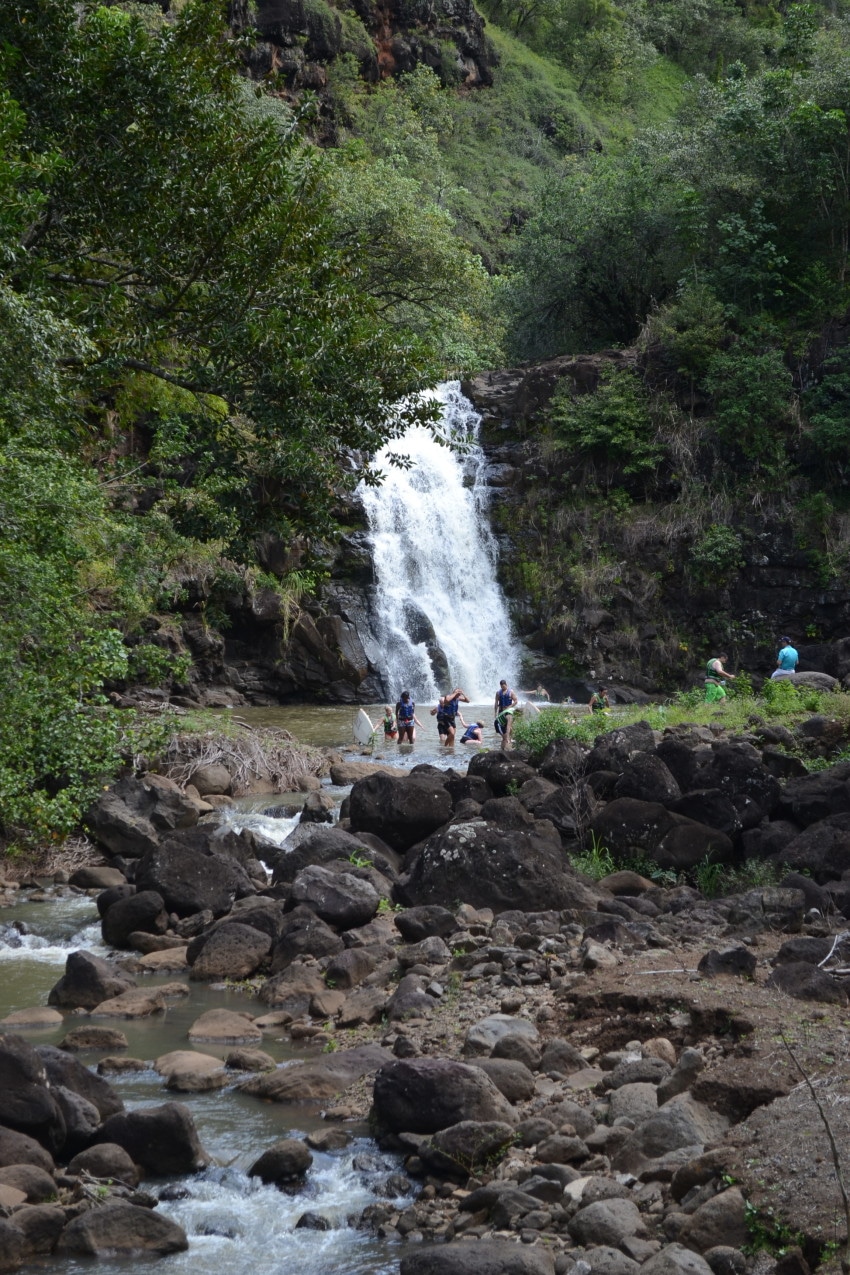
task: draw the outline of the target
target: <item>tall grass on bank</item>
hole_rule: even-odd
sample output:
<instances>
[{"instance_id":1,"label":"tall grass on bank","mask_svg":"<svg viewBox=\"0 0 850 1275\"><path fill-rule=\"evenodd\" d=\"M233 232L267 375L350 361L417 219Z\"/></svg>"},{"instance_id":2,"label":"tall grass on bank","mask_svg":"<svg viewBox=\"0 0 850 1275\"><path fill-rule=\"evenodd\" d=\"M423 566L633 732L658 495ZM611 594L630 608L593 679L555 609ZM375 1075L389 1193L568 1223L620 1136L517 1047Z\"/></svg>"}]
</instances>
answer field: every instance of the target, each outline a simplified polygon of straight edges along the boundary
<instances>
[{"instance_id":1,"label":"tall grass on bank","mask_svg":"<svg viewBox=\"0 0 850 1275\"><path fill-rule=\"evenodd\" d=\"M655 730L688 724L706 726L720 724L730 732L743 732L766 722L793 728L811 715L820 714L844 722L850 729L850 694L843 691L822 692L806 687L795 687L786 681L768 682L757 696L741 674L741 687L719 705L705 703L702 688L679 693L666 702L618 707L611 715L582 715L570 710L569 706L545 708L532 718L516 717L513 731L514 742L529 751L533 762L539 761L551 741L567 738L591 744L600 736L639 721L646 721Z\"/></svg>"}]
</instances>

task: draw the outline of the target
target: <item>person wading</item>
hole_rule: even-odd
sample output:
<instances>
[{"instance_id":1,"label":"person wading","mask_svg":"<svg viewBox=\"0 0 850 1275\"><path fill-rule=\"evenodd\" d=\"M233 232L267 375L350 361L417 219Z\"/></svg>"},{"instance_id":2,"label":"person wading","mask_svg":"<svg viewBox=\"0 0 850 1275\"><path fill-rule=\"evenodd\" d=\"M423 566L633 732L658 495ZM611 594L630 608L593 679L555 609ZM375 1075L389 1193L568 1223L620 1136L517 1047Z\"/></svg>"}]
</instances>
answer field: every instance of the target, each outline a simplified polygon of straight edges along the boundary
<instances>
[{"instance_id":1,"label":"person wading","mask_svg":"<svg viewBox=\"0 0 850 1275\"><path fill-rule=\"evenodd\" d=\"M466 703L470 702L464 691L456 687L452 692L440 698L437 706L431 710L431 715L436 715L438 734L446 747L452 746L455 741L456 726L458 719L463 727L468 726L460 712L460 702Z\"/></svg>"},{"instance_id":2,"label":"person wading","mask_svg":"<svg viewBox=\"0 0 850 1275\"><path fill-rule=\"evenodd\" d=\"M396 720L398 728L398 744L408 743L412 745L415 741L415 725L423 726L415 714L415 703L411 700L410 692L404 690L396 706Z\"/></svg>"}]
</instances>

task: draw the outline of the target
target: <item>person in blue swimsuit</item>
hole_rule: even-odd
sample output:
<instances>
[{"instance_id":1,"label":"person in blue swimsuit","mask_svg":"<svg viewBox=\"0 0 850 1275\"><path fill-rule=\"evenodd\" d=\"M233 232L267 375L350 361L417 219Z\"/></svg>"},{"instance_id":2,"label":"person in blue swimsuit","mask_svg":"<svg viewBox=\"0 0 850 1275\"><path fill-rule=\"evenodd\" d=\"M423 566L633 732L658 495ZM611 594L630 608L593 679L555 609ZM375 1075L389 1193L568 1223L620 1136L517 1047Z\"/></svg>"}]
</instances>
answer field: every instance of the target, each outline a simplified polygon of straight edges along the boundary
<instances>
[{"instance_id":1,"label":"person in blue swimsuit","mask_svg":"<svg viewBox=\"0 0 850 1275\"><path fill-rule=\"evenodd\" d=\"M481 743L483 736L484 722L478 721L467 726L461 739L460 743Z\"/></svg>"}]
</instances>

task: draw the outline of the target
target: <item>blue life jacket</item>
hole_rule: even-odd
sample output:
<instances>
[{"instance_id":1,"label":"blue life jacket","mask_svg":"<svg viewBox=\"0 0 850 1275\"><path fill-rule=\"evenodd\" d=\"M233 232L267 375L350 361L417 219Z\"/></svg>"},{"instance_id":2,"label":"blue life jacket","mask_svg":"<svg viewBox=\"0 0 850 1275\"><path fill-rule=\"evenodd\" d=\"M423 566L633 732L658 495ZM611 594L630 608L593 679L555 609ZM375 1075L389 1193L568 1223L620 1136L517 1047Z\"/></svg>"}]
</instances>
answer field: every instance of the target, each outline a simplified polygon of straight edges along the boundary
<instances>
[{"instance_id":1,"label":"blue life jacket","mask_svg":"<svg viewBox=\"0 0 850 1275\"><path fill-rule=\"evenodd\" d=\"M396 716L399 723L409 723L413 721L415 713L415 704L412 700L406 704L403 700L398 702L396 712Z\"/></svg>"},{"instance_id":2,"label":"blue life jacket","mask_svg":"<svg viewBox=\"0 0 850 1275\"><path fill-rule=\"evenodd\" d=\"M466 742L472 739L475 734L477 733L480 728L475 723L467 727L462 737L461 742Z\"/></svg>"},{"instance_id":3,"label":"blue life jacket","mask_svg":"<svg viewBox=\"0 0 850 1275\"><path fill-rule=\"evenodd\" d=\"M438 716L453 721L457 715L459 708L459 701L457 697L444 701L438 712Z\"/></svg>"},{"instance_id":4,"label":"blue life jacket","mask_svg":"<svg viewBox=\"0 0 850 1275\"><path fill-rule=\"evenodd\" d=\"M500 711L512 706L513 693L511 689L508 689L504 691L498 690L496 697Z\"/></svg>"}]
</instances>

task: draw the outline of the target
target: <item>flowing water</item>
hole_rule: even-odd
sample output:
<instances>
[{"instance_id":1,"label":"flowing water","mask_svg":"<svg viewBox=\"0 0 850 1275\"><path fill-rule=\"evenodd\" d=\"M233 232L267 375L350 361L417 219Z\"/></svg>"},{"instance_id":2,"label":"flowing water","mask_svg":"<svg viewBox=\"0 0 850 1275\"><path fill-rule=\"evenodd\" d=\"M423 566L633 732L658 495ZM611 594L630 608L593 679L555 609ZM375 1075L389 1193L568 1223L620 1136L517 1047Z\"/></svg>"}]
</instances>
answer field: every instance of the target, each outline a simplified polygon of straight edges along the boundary
<instances>
[{"instance_id":1,"label":"flowing water","mask_svg":"<svg viewBox=\"0 0 850 1275\"><path fill-rule=\"evenodd\" d=\"M429 430L417 426L386 447L377 459L386 476L379 486L358 489L368 520L376 581L374 646L369 651L393 697L408 688L415 700L432 701L451 686L462 686L472 700L488 701L502 677L512 681L518 676L520 660L498 578L497 547L489 525L484 453L477 440L481 418L453 381L434 390L442 409L442 423L436 438ZM391 453L405 458L410 466L402 470L389 462Z\"/></svg>"}]
</instances>

